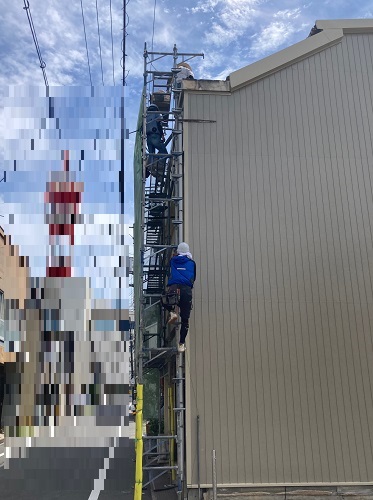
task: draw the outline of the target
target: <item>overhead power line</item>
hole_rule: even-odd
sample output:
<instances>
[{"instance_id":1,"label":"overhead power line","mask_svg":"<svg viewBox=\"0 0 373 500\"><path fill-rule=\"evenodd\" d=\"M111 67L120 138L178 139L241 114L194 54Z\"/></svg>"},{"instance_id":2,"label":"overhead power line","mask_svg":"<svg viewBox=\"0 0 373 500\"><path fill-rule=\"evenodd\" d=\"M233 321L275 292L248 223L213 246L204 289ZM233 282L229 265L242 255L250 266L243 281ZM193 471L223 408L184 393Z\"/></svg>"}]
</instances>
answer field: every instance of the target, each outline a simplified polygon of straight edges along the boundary
<instances>
[{"instance_id":1,"label":"overhead power line","mask_svg":"<svg viewBox=\"0 0 373 500\"><path fill-rule=\"evenodd\" d=\"M98 4L98 0L96 0L96 6L97 24L98 31L99 45L100 59L101 65L102 81L103 86L104 84L104 78L103 71L102 56L101 43L100 30L99 21Z\"/></svg>"},{"instance_id":2,"label":"overhead power line","mask_svg":"<svg viewBox=\"0 0 373 500\"><path fill-rule=\"evenodd\" d=\"M24 0L24 6L23 8L26 12L28 19L31 31L35 45L40 64L40 67L42 70L43 75L45 84L47 87L49 86L45 68L46 68L46 64L43 59L41 53L41 52L37 38L37 37L31 13L30 5L28 0Z\"/></svg>"},{"instance_id":3,"label":"overhead power line","mask_svg":"<svg viewBox=\"0 0 373 500\"><path fill-rule=\"evenodd\" d=\"M89 56L87 40L85 22L84 13L82 0L81 0L81 4L82 20L83 24L85 41L87 58L88 68L89 70L90 84L92 88L92 80L90 63Z\"/></svg>"},{"instance_id":4,"label":"overhead power line","mask_svg":"<svg viewBox=\"0 0 373 500\"><path fill-rule=\"evenodd\" d=\"M112 62L113 80L113 84L115 87L115 79L114 72L115 74L114 61L114 57L113 38L113 31L112 12L112 0L110 0L110 12L111 30L111 36L112 54Z\"/></svg>"},{"instance_id":5,"label":"overhead power line","mask_svg":"<svg viewBox=\"0 0 373 500\"><path fill-rule=\"evenodd\" d=\"M156 10L156 0L154 0L154 4L153 19L152 37L152 44L151 46L153 52L153 46L154 36L155 26Z\"/></svg>"},{"instance_id":6,"label":"overhead power line","mask_svg":"<svg viewBox=\"0 0 373 500\"><path fill-rule=\"evenodd\" d=\"M126 43L127 31L126 29L129 23L129 17L127 13L126 8L129 2L129 0L123 0L123 27L122 50L122 56L121 60L122 74L122 82L123 86L126 86L126 79L130 71L126 72Z\"/></svg>"}]
</instances>

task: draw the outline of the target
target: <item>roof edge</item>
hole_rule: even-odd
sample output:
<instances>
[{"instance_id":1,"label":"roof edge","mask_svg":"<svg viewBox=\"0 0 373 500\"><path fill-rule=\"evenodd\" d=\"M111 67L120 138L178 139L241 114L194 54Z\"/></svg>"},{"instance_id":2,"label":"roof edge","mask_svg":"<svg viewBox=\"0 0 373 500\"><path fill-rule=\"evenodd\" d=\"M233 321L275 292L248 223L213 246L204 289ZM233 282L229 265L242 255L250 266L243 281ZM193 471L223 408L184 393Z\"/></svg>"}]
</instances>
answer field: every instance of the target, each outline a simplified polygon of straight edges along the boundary
<instances>
[{"instance_id":1,"label":"roof edge","mask_svg":"<svg viewBox=\"0 0 373 500\"><path fill-rule=\"evenodd\" d=\"M330 29L325 29L319 33L271 55L249 65L234 72L229 75L230 85L232 91L265 77L281 69L335 44L339 43L342 39L344 34L344 29L338 27ZM322 29L319 25L316 24L317 28ZM322 26L323 21L318 21ZM370 21L371 26L373 27L372 21Z\"/></svg>"},{"instance_id":2,"label":"roof edge","mask_svg":"<svg viewBox=\"0 0 373 500\"><path fill-rule=\"evenodd\" d=\"M338 29L342 29L344 33L373 33L373 19L340 19L336 20L317 20L315 24L318 29L325 30Z\"/></svg>"},{"instance_id":3,"label":"roof edge","mask_svg":"<svg viewBox=\"0 0 373 500\"><path fill-rule=\"evenodd\" d=\"M200 93L205 93L203 92L210 93L212 92L217 93L223 93L230 92L230 86L228 81L218 80L192 80L186 79L182 81L183 85L183 89L190 91L197 91Z\"/></svg>"}]
</instances>

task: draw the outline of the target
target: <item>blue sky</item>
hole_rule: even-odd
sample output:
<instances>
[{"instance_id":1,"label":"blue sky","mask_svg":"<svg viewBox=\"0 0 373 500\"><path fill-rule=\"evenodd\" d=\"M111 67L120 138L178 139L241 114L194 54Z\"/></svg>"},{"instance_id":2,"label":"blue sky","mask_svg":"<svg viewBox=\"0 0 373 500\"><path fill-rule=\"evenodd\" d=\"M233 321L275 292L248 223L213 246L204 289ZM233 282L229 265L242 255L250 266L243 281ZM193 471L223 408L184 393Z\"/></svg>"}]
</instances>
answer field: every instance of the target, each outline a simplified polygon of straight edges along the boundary
<instances>
[{"instance_id":1,"label":"blue sky","mask_svg":"<svg viewBox=\"0 0 373 500\"><path fill-rule=\"evenodd\" d=\"M125 104L126 125L130 131L135 130L142 84L144 42L157 51L171 51L175 42L181 52L204 52L205 58L193 61L195 78L224 79L233 71L306 38L317 19L360 18L373 17L373 0L325 0L306 1L288 0L278 1L258 0L130 0L127 6L128 20L126 44L126 67L128 71ZM32 161L27 140L21 137L17 129L33 128L22 117L18 118L14 108L0 111L0 123L3 130L0 146L0 162L13 157L11 151L26 151L23 168L19 165L19 172L8 177L8 185L0 184L0 194L3 200L3 224L21 246L22 253L31 255L34 274L43 274L47 229L43 224L43 197L47 172L58 158L57 150L53 152L53 130L46 143L39 143L39 162ZM70 2L30 0L31 12L50 87L62 85L61 95L72 95L68 87L90 85L80 0ZM81 246L77 266L82 269L84 255L91 252L103 253L98 272L112 280L112 262L109 253L117 253L115 235L102 236L110 224L120 223L116 181L119 164L115 157L103 159L87 156L81 176L85 183L84 213L95 214L85 234L81 229ZM45 86L31 33L23 1L0 0L1 13L0 38L2 69L0 73L1 105L4 106L4 89L9 86ZM106 87L121 84L122 0L97 0L102 52L102 75L97 28L96 0L82 0L85 18L88 50L93 85L102 87L102 78ZM98 128L102 132L108 126L111 130L111 138L101 144L102 150L113 151L112 141L117 135L115 120L109 126L97 117L95 126L84 135L85 126L72 106L66 111L60 101L59 112L65 130L75 130L69 139L92 140L92 129ZM132 161L134 133L126 143L126 201L125 230L127 235L132 222ZM34 105L30 118L39 119L45 112L40 102L38 108ZM77 90L75 109L84 110L84 102ZM6 225L8 213L15 213L13 226ZM105 288L103 279L96 276L96 289ZM14 139L11 147L5 138L10 136ZM73 161L73 169L78 170L78 160Z\"/></svg>"}]
</instances>

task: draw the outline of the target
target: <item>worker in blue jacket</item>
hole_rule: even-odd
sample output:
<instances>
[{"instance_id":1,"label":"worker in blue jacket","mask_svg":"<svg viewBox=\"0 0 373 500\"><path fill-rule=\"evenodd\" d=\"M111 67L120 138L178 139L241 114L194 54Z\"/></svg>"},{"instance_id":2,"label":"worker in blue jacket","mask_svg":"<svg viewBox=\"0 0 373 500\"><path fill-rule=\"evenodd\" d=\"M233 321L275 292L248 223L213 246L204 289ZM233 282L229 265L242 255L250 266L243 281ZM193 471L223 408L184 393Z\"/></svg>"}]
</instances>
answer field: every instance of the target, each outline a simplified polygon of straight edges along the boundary
<instances>
[{"instance_id":1,"label":"worker in blue jacket","mask_svg":"<svg viewBox=\"0 0 373 500\"><path fill-rule=\"evenodd\" d=\"M189 320L192 307L192 290L196 277L196 264L192 258L188 244L183 242L178 245L176 253L170 260L170 269L168 281L169 293L176 292L179 296L179 306L181 322L180 336L180 340L178 348L179 352L185 352L185 340L188 333L189 325ZM168 323L174 323L177 319L177 314L171 309Z\"/></svg>"}]
</instances>

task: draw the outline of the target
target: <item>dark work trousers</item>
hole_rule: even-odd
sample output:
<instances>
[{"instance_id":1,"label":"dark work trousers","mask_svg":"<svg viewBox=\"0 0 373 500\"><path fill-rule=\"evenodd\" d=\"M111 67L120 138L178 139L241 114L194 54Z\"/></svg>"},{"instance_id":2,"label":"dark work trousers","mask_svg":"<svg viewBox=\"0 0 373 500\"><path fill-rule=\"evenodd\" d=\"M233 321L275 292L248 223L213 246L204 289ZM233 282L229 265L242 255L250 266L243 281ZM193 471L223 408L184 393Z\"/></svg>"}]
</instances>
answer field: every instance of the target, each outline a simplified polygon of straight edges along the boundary
<instances>
[{"instance_id":1,"label":"dark work trousers","mask_svg":"<svg viewBox=\"0 0 373 500\"><path fill-rule=\"evenodd\" d=\"M189 328L189 320L192 307L192 288L186 285L180 285L176 284L169 287L169 291L179 290L179 294L180 298L179 305L181 322L180 337L180 344L184 344Z\"/></svg>"},{"instance_id":2,"label":"dark work trousers","mask_svg":"<svg viewBox=\"0 0 373 500\"><path fill-rule=\"evenodd\" d=\"M167 149L164 143L161 138L161 135L157 133L153 134L147 134L147 145L148 147L150 168L155 167L155 163L159 160L159 163L164 167L166 163L166 158L154 157L155 152L156 148L158 150L158 154L162 154L167 155L168 153Z\"/></svg>"}]
</instances>

